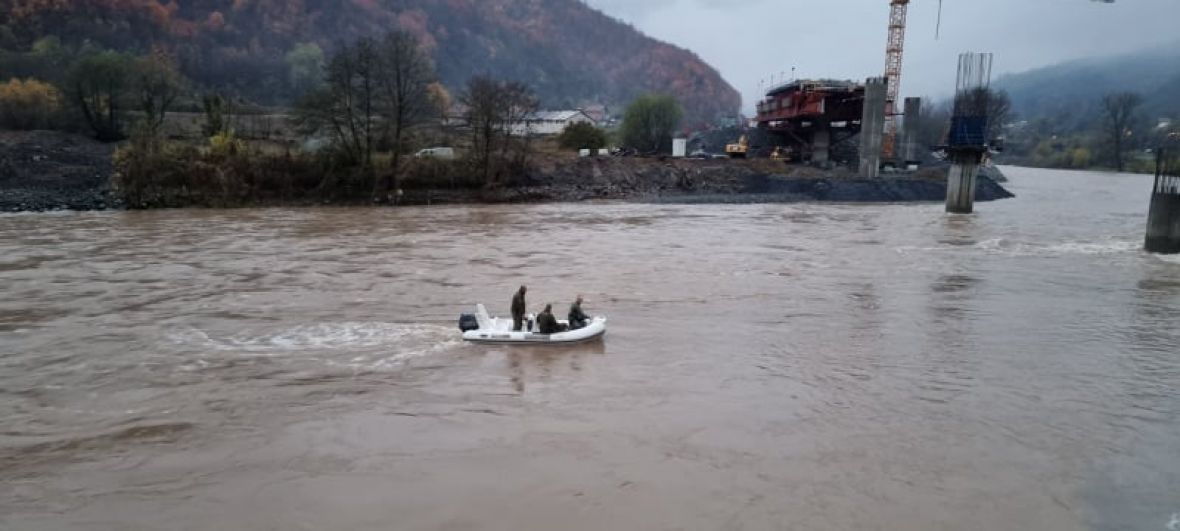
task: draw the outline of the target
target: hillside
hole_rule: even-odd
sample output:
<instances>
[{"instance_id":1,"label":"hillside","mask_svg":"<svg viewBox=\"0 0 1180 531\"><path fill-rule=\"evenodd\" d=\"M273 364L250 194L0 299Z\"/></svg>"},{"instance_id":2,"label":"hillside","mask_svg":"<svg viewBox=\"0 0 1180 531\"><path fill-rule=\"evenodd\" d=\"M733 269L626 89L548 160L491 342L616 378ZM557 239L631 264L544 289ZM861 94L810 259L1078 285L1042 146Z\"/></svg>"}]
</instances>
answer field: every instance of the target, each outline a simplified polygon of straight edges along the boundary
<instances>
[{"instance_id":1,"label":"hillside","mask_svg":"<svg viewBox=\"0 0 1180 531\"><path fill-rule=\"evenodd\" d=\"M92 45L140 53L158 48L174 56L183 73L199 87L230 91L261 104L285 104L297 95L284 57L299 44L311 42L328 51L358 37L400 28L413 32L434 57L442 82L457 92L471 75L483 74L526 82L535 89L546 106L564 107L601 103L616 107L646 91L671 93L684 104L690 122L711 121L719 115L735 115L740 105L740 95L695 54L648 37L629 26L590 8L578 0L201 0L183 2L150 0L0 0L0 50L28 52L40 38L55 36L66 50ZM9 75L29 74L36 65L9 60Z\"/></svg>"},{"instance_id":2,"label":"hillside","mask_svg":"<svg viewBox=\"0 0 1180 531\"><path fill-rule=\"evenodd\" d=\"M1064 131L1086 128L1097 115L1101 99L1105 94L1122 91L1138 92L1144 99L1142 113L1146 119L1180 115L1180 46L1172 46L1126 55L1080 60L1001 77L994 84L999 88L1008 91L1013 103L1013 109L1022 120L1046 118L1059 122Z\"/></svg>"}]
</instances>

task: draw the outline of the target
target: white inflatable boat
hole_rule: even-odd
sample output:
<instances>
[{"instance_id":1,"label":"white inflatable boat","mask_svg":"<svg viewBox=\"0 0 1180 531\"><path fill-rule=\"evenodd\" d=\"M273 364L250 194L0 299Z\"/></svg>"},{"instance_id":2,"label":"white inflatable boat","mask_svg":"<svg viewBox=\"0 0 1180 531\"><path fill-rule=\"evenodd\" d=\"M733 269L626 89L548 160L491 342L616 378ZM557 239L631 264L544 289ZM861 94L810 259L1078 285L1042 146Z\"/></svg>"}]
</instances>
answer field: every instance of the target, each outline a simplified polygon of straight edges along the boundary
<instances>
[{"instance_id":1,"label":"white inflatable boat","mask_svg":"<svg viewBox=\"0 0 1180 531\"><path fill-rule=\"evenodd\" d=\"M601 316L593 317L585 327L553 334L542 334L537 331L535 316L528 315L523 331L513 331L513 322L511 318L505 319L490 317L484 305L479 304L474 315L465 315L460 318L460 328L463 332L463 340L478 343L542 344L563 344L584 342L597 339L605 335L607 318ZM559 323L564 327L568 326L568 322L560 319Z\"/></svg>"}]
</instances>

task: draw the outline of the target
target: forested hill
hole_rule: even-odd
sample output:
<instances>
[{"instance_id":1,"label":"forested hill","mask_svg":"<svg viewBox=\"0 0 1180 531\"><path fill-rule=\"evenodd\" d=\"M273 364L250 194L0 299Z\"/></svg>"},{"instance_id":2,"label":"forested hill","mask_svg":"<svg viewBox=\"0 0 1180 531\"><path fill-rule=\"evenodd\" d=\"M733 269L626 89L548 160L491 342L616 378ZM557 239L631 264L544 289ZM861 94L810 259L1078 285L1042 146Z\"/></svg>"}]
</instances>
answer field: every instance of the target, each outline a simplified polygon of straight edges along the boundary
<instances>
[{"instance_id":1,"label":"forested hill","mask_svg":"<svg viewBox=\"0 0 1180 531\"><path fill-rule=\"evenodd\" d=\"M1088 59L1060 64L999 78L994 85L1009 92L1017 119L1033 121L1043 118L1054 121L1065 132L1087 128L1099 115L1099 106L1104 95L1116 92L1135 92L1143 97L1142 117L1147 120L1163 117L1180 117L1180 42L1171 46L1118 56Z\"/></svg>"},{"instance_id":2,"label":"forested hill","mask_svg":"<svg viewBox=\"0 0 1180 531\"><path fill-rule=\"evenodd\" d=\"M190 0L0 0L0 49L8 51L4 66L6 77L37 69L37 63L15 60L47 37L57 37L65 50L96 46L140 53L159 48L174 57L183 74L199 86L230 91L262 104L288 103L298 93L285 57L299 45L313 42L328 52L356 38L399 28L415 33L434 58L442 81L455 92L475 73L522 81L532 86L548 107L570 107L598 102L617 106L646 91L667 92L681 101L693 122L737 113L741 96L695 54L645 36L633 28L574 0Z\"/></svg>"}]
</instances>

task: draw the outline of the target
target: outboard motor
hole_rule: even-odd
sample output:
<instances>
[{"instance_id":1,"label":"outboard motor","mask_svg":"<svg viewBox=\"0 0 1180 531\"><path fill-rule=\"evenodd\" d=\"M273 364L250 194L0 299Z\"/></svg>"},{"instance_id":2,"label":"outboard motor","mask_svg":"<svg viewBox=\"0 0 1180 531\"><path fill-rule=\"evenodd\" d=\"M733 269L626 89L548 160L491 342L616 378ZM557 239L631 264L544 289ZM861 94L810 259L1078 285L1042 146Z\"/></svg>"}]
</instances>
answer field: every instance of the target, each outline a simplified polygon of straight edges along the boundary
<instances>
[{"instance_id":1,"label":"outboard motor","mask_svg":"<svg viewBox=\"0 0 1180 531\"><path fill-rule=\"evenodd\" d=\"M461 314L459 321L459 327L462 332L474 331L480 328L477 318L474 314Z\"/></svg>"}]
</instances>

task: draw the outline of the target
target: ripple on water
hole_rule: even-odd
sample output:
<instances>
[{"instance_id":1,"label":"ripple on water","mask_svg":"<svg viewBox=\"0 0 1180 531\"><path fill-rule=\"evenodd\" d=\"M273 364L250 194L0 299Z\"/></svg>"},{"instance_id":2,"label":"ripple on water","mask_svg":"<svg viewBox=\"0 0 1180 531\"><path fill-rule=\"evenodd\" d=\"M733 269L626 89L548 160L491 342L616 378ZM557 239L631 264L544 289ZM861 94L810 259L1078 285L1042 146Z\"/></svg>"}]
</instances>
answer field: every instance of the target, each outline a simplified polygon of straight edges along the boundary
<instances>
[{"instance_id":1,"label":"ripple on water","mask_svg":"<svg viewBox=\"0 0 1180 531\"><path fill-rule=\"evenodd\" d=\"M221 335L198 329L191 329L168 334L167 339L170 347L187 352L194 351L205 354L188 364L189 368L198 369L222 365L227 356L242 355L250 357L265 357L294 362L318 362L332 367L369 371L389 370L400 366L408 361L456 348L462 344L451 327L429 324L412 324L369 322L345 322L301 325L265 333L247 331L226 335Z\"/></svg>"}]
</instances>

